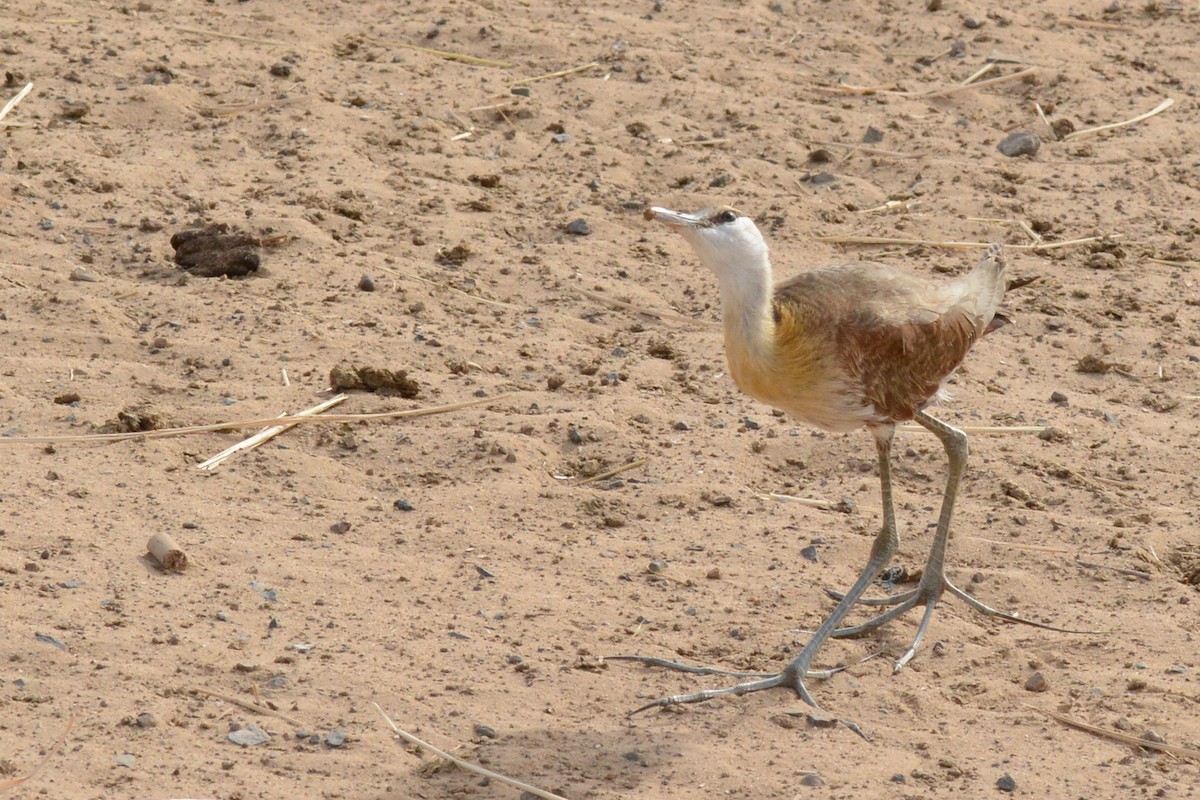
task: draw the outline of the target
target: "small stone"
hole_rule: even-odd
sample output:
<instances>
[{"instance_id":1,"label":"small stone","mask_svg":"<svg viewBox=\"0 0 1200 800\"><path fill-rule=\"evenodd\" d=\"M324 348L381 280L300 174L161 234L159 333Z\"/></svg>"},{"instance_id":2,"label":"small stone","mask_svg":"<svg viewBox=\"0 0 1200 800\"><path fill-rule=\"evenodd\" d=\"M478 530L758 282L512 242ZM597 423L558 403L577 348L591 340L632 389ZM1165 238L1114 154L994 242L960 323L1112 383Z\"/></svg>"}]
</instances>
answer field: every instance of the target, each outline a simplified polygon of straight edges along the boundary
<instances>
[{"instance_id":1,"label":"small stone","mask_svg":"<svg viewBox=\"0 0 1200 800\"><path fill-rule=\"evenodd\" d=\"M70 274L68 279L71 281L80 282L89 282L93 283L98 281L97 276L93 273L82 268L75 268Z\"/></svg>"},{"instance_id":2,"label":"small stone","mask_svg":"<svg viewBox=\"0 0 1200 800\"><path fill-rule=\"evenodd\" d=\"M674 422L672 428L677 431L689 431L690 427L688 423L682 420Z\"/></svg>"},{"instance_id":3,"label":"small stone","mask_svg":"<svg viewBox=\"0 0 1200 800\"><path fill-rule=\"evenodd\" d=\"M800 553L802 557L809 561L814 562L818 562L818 552L815 545L809 545L801 549Z\"/></svg>"},{"instance_id":4,"label":"small stone","mask_svg":"<svg viewBox=\"0 0 1200 800\"><path fill-rule=\"evenodd\" d=\"M807 179L814 185L824 185L831 184L837 181L837 177L833 173L827 172L820 172L812 175Z\"/></svg>"},{"instance_id":5,"label":"small stone","mask_svg":"<svg viewBox=\"0 0 1200 800\"><path fill-rule=\"evenodd\" d=\"M564 132L560 133L557 133L552 136L552 141L557 144L564 144L570 141L570 135Z\"/></svg>"},{"instance_id":6,"label":"small stone","mask_svg":"<svg viewBox=\"0 0 1200 800\"><path fill-rule=\"evenodd\" d=\"M819 787L825 784L824 780L816 773L809 773L800 778L800 784L807 787Z\"/></svg>"},{"instance_id":7,"label":"small stone","mask_svg":"<svg viewBox=\"0 0 1200 800\"><path fill-rule=\"evenodd\" d=\"M732 499L730 496L723 494L709 496L708 500L713 506L720 507L727 507L732 505Z\"/></svg>"},{"instance_id":8,"label":"small stone","mask_svg":"<svg viewBox=\"0 0 1200 800\"><path fill-rule=\"evenodd\" d=\"M1041 671L1036 671L1029 676L1024 686L1026 691L1035 692L1045 692L1049 687L1048 682L1044 675Z\"/></svg>"},{"instance_id":9,"label":"small stone","mask_svg":"<svg viewBox=\"0 0 1200 800\"><path fill-rule=\"evenodd\" d=\"M1010 793L1015 791L1017 786L1015 779L1011 775L1006 773L996 781L996 786L999 790Z\"/></svg>"},{"instance_id":10,"label":"small stone","mask_svg":"<svg viewBox=\"0 0 1200 800\"><path fill-rule=\"evenodd\" d=\"M589 224L583 219L576 219L565 226L564 230L567 234L581 236L586 236L591 234L591 230Z\"/></svg>"},{"instance_id":11,"label":"small stone","mask_svg":"<svg viewBox=\"0 0 1200 800\"><path fill-rule=\"evenodd\" d=\"M1095 270L1112 270L1117 269L1120 265L1120 261L1117 256L1110 252L1104 251L1100 251L1090 255L1085 266Z\"/></svg>"},{"instance_id":12,"label":"small stone","mask_svg":"<svg viewBox=\"0 0 1200 800\"><path fill-rule=\"evenodd\" d=\"M376 284L373 278L368 275L362 275L357 285L358 289L365 292L374 292L376 289Z\"/></svg>"},{"instance_id":13,"label":"small stone","mask_svg":"<svg viewBox=\"0 0 1200 800\"><path fill-rule=\"evenodd\" d=\"M227 740L232 743L245 747L260 745L270 740L270 736L255 724L251 724L227 734Z\"/></svg>"},{"instance_id":14,"label":"small stone","mask_svg":"<svg viewBox=\"0 0 1200 800\"><path fill-rule=\"evenodd\" d=\"M808 724L817 728L831 728L837 726L840 721L837 717L818 712L810 712L805 716Z\"/></svg>"},{"instance_id":15,"label":"small stone","mask_svg":"<svg viewBox=\"0 0 1200 800\"><path fill-rule=\"evenodd\" d=\"M869 125L863 136L862 141L865 144L876 144L883 141L884 137L883 132Z\"/></svg>"},{"instance_id":16,"label":"small stone","mask_svg":"<svg viewBox=\"0 0 1200 800\"><path fill-rule=\"evenodd\" d=\"M604 526L610 528L622 528L627 524L624 518L617 516L605 516L603 519Z\"/></svg>"},{"instance_id":17,"label":"small stone","mask_svg":"<svg viewBox=\"0 0 1200 800\"><path fill-rule=\"evenodd\" d=\"M562 387L565 383L565 379L560 376L549 376L547 379L547 387L549 391L555 391Z\"/></svg>"},{"instance_id":18,"label":"small stone","mask_svg":"<svg viewBox=\"0 0 1200 800\"><path fill-rule=\"evenodd\" d=\"M907 776L902 773L896 773L890 777L891 782L898 783L902 784L907 782Z\"/></svg>"},{"instance_id":19,"label":"small stone","mask_svg":"<svg viewBox=\"0 0 1200 800\"><path fill-rule=\"evenodd\" d=\"M963 26L968 29L975 30L982 26L982 22L972 16L968 16L963 19Z\"/></svg>"},{"instance_id":20,"label":"small stone","mask_svg":"<svg viewBox=\"0 0 1200 800\"><path fill-rule=\"evenodd\" d=\"M1015 131L1007 136L998 143L997 148L1004 155L1010 157L1016 157L1024 155L1034 155L1040 150L1041 140L1036 134L1025 131Z\"/></svg>"},{"instance_id":21,"label":"small stone","mask_svg":"<svg viewBox=\"0 0 1200 800\"><path fill-rule=\"evenodd\" d=\"M346 534L351 528L351 523L344 521L340 521L330 526L331 533L338 534Z\"/></svg>"},{"instance_id":22,"label":"small stone","mask_svg":"<svg viewBox=\"0 0 1200 800\"><path fill-rule=\"evenodd\" d=\"M1068 405L1068 398L1066 394L1058 391L1053 391L1050 397L1050 402L1065 407Z\"/></svg>"},{"instance_id":23,"label":"small stone","mask_svg":"<svg viewBox=\"0 0 1200 800\"><path fill-rule=\"evenodd\" d=\"M338 730L328 733L325 740L327 746L334 748L341 747L346 744L347 738L345 732Z\"/></svg>"},{"instance_id":24,"label":"small stone","mask_svg":"<svg viewBox=\"0 0 1200 800\"><path fill-rule=\"evenodd\" d=\"M518 86L510 88L510 93L514 95L526 97L531 97L532 93L531 88L527 86Z\"/></svg>"},{"instance_id":25,"label":"small stone","mask_svg":"<svg viewBox=\"0 0 1200 800\"><path fill-rule=\"evenodd\" d=\"M287 61L281 60L272 65L269 70L271 75L284 78L292 76L294 65Z\"/></svg>"},{"instance_id":26,"label":"small stone","mask_svg":"<svg viewBox=\"0 0 1200 800\"><path fill-rule=\"evenodd\" d=\"M407 501L403 499L394 500L393 506L396 510L408 512L414 510L414 507Z\"/></svg>"},{"instance_id":27,"label":"small stone","mask_svg":"<svg viewBox=\"0 0 1200 800\"><path fill-rule=\"evenodd\" d=\"M495 729L489 726L481 724L476 724L474 727L474 733L478 736L489 739L497 739L497 734Z\"/></svg>"},{"instance_id":28,"label":"small stone","mask_svg":"<svg viewBox=\"0 0 1200 800\"><path fill-rule=\"evenodd\" d=\"M1143 741L1160 744L1165 744L1166 740L1164 736L1151 729L1145 731L1140 737Z\"/></svg>"},{"instance_id":29,"label":"small stone","mask_svg":"<svg viewBox=\"0 0 1200 800\"><path fill-rule=\"evenodd\" d=\"M159 722L157 718L153 713L147 712L141 712L136 718L136 725L141 728L146 729L158 727Z\"/></svg>"},{"instance_id":30,"label":"small stone","mask_svg":"<svg viewBox=\"0 0 1200 800\"><path fill-rule=\"evenodd\" d=\"M926 9L931 12L935 12L941 10L943 5L943 0L927 0Z\"/></svg>"},{"instance_id":31,"label":"small stone","mask_svg":"<svg viewBox=\"0 0 1200 800\"><path fill-rule=\"evenodd\" d=\"M53 229L54 225L53 220L47 219L42 219L39 223L39 227L44 230L49 230Z\"/></svg>"},{"instance_id":32,"label":"small stone","mask_svg":"<svg viewBox=\"0 0 1200 800\"><path fill-rule=\"evenodd\" d=\"M732 176L727 173L721 173L711 178L709 185L712 188L723 188L733 181Z\"/></svg>"},{"instance_id":33,"label":"small stone","mask_svg":"<svg viewBox=\"0 0 1200 800\"><path fill-rule=\"evenodd\" d=\"M648 566L648 570L650 573L657 574L663 573L667 568L667 562L660 560L652 560Z\"/></svg>"},{"instance_id":34,"label":"small stone","mask_svg":"<svg viewBox=\"0 0 1200 800\"><path fill-rule=\"evenodd\" d=\"M719 580L721 577L721 570L717 567L712 567L706 574L706 578L710 580Z\"/></svg>"},{"instance_id":35,"label":"small stone","mask_svg":"<svg viewBox=\"0 0 1200 800\"><path fill-rule=\"evenodd\" d=\"M119 765L128 768L133 768L136 762L135 756L128 754L121 754L114 757L114 761Z\"/></svg>"}]
</instances>

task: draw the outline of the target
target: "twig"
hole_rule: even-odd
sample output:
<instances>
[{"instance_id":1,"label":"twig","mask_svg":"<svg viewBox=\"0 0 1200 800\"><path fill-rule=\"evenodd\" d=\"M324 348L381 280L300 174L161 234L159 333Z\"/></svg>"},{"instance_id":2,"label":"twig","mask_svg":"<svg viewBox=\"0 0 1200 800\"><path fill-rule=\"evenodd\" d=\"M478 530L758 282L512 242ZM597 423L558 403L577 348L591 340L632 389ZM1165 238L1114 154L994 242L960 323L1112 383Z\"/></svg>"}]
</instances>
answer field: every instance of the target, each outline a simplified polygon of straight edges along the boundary
<instances>
[{"instance_id":1,"label":"twig","mask_svg":"<svg viewBox=\"0 0 1200 800\"><path fill-rule=\"evenodd\" d=\"M11 99L0 110L0 121L20 102L32 91L34 83L29 82Z\"/></svg>"},{"instance_id":2,"label":"twig","mask_svg":"<svg viewBox=\"0 0 1200 800\"><path fill-rule=\"evenodd\" d=\"M860 236L836 236L814 236L817 241L835 244L920 246L939 247L949 249L967 249L986 248L993 243L987 242L939 241L930 240L886 237ZM1004 245L1007 250L1030 251L1052 250L1081 245L1113 238L1119 238L1123 234L1115 233L1102 236L1097 236L1054 242L1045 242L1022 245Z\"/></svg>"},{"instance_id":3,"label":"twig","mask_svg":"<svg viewBox=\"0 0 1200 800\"><path fill-rule=\"evenodd\" d=\"M489 779L496 780L519 790L547 800L568 800L561 796L497 773L456 757L434 746L399 728L377 703L372 703L395 734L410 744L423 748L467 771L477 774Z\"/></svg>"},{"instance_id":4,"label":"twig","mask_svg":"<svg viewBox=\"0 0 1200 800\"><path fill-rule=\"evenodd\" d=\"M989 61L978 70L966 79L962 81L960 85L966 86L973 83L984 75L996 68L997 62L993 61Z\"/></svg>"},{"instance_id":5,"label":"twig","mask_svg":"<svg viewBox=\"0 0 1200 800\"><path fill-rule=\"evenodd\" d=\"M1095 28L1099 29L1117 31L1129 31L1134 30L1129 26L1117 23L1098 21L1069 17L1060 17L1055 21L1065 24L1074 26Z\"/></svg>"},{"instance_id":6,"label":"twig","mask_svg":"<svg viewBox=\"0 0 1200 800\"><path fill-rule=\"evenodd\" d=\"M1076 558L1075 562L1078 566L1091 569L1102 570L1109 570L1124 575L1135 577L1144 580L1151 580L1153 576L1149 573L1144 571L1128 568L1117 567L1089 562Z\"/></svg>"},{"instance_id":7,"label":"twig","mask_svg":"<svg viewBox=\"0 0 1200 800\"><path fill-rule=\"evenodd\" d=\"M901 159L912 159L919 158L920 155L894 151L862 145L848 144L837 142L810 140L811 143L819 146L840 148L865 153L871 155L889 157Z\"/></svg>"},{"instance_id":8,"label":"twig","mask_svg":"<svg viewBox=\"0 0 1200 800\"><path fill-rule=\"evenodd\" d=\"M294 47L294 45L287 42L258 37L253 37L231 33L222 32L209 29L197 28L175 25L170 26L170 28L187 33L202 35L231 40L265 44L283 47Z\"/></svg>"},{"instance_id":9,"label":"twig","mask_svg":"<svg viewBox=\"0 0 1200 800\"><path fill-rule=\"evenodd\" d=\"M836 504L830 501L813 498L804 498L780 493L770 492L764 493L756 493L756 497L763 499L772 500L780 502L792 503L800 505L825 510L832 510Z\"/></svg>"},{"instance_id":10,"label":"twig","mask_svg":"<svg viewBox=\"0 0 1200 800\"><path fill-rule=\"evenodd\" d=\"M1157 742L1126 734L1108 730L1092 725L1057 712L1031 705L1025 704L1027 708L1037 711L1058 721L1065 725L1106 738L1136 747L1166 752L1179 757L1193 759L1200 759L1200 750Z\"/></svg>"},{"instance_id":11,"label":"twig","mask_svg":"<svg viewBox=\"0 0 1200 800\"><path fill-rule=\"evenodd\" d=\"M919 201L916 197L903 200L890 200L881 205L866 209L856 209L853 213L864 214L878 212L892 212L899 213L906 212L913 206L917 205Z\"/></svg>"},{"instance_id":12,"label":"twig","mask_svg":"<svg viewBox=\"0 0 1200 800\"><path fill-rule=\"evenodd\" d=\"M983 81L977 83L961 84L938 90L934 90L922 93L914 93L910 96L926 99L941 98L972 89L982 89L1017 80L1023 79L1037 73L1038 67L1030 67L1015 73Z\"/></svg>"},{"instance_id":13,"label":"twig","mask_svg":"<svg viewBox=\"0 0 1200 800\"><path fill-rule=\"evenodd\" d=\"M489 66L501 68L510 68L514 66L512 63L484 58L448 51L433 49L405 43L398 43L400 47L447 60L482 66Z\"/></svg>"},{"instance_id":14,"label":"twig","mask_svg":"<svg viewBox=\"0 0 1200 800\"><path fill-rule=\"evenodd\" d=\"M298 728L305 727L303 723L288 715L271 708L231 696L200 688L191 688L190 693L197 695L205 695L237 706L246 710L281 719Z\"/></svg>"},{"instance_id":15,"label":"twig","mask_svg":"<svg viewBox=\"0 0 1200 800\"><path fill-rule=\"evenodd\" d=\"M811 87L818 91L833 94L858 95L872 95L877 94L899 96L908 96L912 94L906 91L895 89L894 84L890 87L878 86L866 86L847 84L838 84L832 85L818 84Z\"/></svg>"},{"instance_id":16,"label":"twig","mask_svg":"<svg viewBox=\"0 0 1200 800\"><path fill-rule=\"evenodd\" d=\"M1154 116L1170 108L1176 102L1171 98L1167 98L1152 110L1127 120L1075 131L1065 136L1063 141L1069 141L1083 136L1114 129L1130 126Z\"/></svg>"},{"instance_id":17,"label":"twig","mask_svg":"<svg viewBox=\"0 0 1200 800\"><path fill-rule=\"evenodd\" d=\"M1040 433L1048 429L1047 426L958 426L958 429L968 434L1006 434L1029 433ZM919 432L932 433L921 425L914 424L907 424L899 426L898 430L905 432Z\"/></svg>"},{"instance_id":18,"label":"twig","mask_svg":"<svg viewBox=\"0 0 1200 800\"><path fill-rule=\"evenodd\" d=\"M1058 141L1059 138L1057 133L1052 126L1039 102L1035 101L1035 109L1041 122L1046 126L1050 136L1053 141Z\"/></svg>"},{"instance_id":19,"label":"twig","mask_svg":"<svg viewBox=\"0 0 1200 800\"><path fill-rule=\"evenodd\" d=\"M1171 260L1147 256L1145 260L1155 263L1165 265L1186 268L1184 269L1200 268L1200 262L1184 260Z\"/></svg>"},{"instance_id":20,"label":"twig","mask_svg":"<svg viewBox=\"0 0 1200 800\"><path fill-rule=\"evenodd\" d=\"M974 540L1008 548L1028 551L1065 554L1071 551L1066 548L1042 545L1035 545L1012 542L1006 542L973 535L966 537Z\"/></svg>"},{"instance_id":21,"label":"twig","mask_svg":"<svg viewBox=\"0 0 1200 800\"><path fill-rule=\"evenodd\" d=\"M309 101L309 97L301 95L282 98L277 98L214 106L207 106L199 105L193 107L196 112L202 116L210 118L228 116L270 108L286 107Z\"/></svg>"},{"instance_id":22,"label":"twig","mask_svg":"<svg viewBox=\"0 0 1200 800\"><path fill-rule=\"evenodd\" d=\"M520 306L476 295L449 285L427 279L414 275L402 274L401 272L384 267L382 270L387 273L415 280L437 288L446 290L463 296L477 302L517 311L524 310Z\"/></svg>"},{"instance_id":23,"label":"twig","mask_svg":"<svg viewBox=\"0 0 1200 800\"><path fill-rule=\"evenodd\" d=\"M510 397L510 392L500 395L427 408L358 414L342 414L315 416L288 416L169 428L140 432L77 435L69 436L0 437L0 445L11 444L55 444L117 442L133 439L155 439L182 436L200 433L302 423L338 423L410 418L446 413L501 401Z\"/></svg>"},{"instance_id":24,"label":"twig","mask_svg":"<svg viewBox=\"0 0 1200 800\"><path fill-rule=\"evenodd\" d=\"M577 73L600 67L599 62L589 62L589 63L558 71L530 77L518 80L508 84L514 87L528 84L543 80L568 76Z\"/></svg>"},{"instance_id":25,"label":"twig","mask_svg":"<svg viewBox=\"0 0 1200 800\"><path fill-rule=\"evenodd\" d=\"M642 458L607 471L578 481L575 485L583 485L592 483L607 479L621 473L644 465L648 462L648 458Z\"/></svg>"},{"instance_id":26,"label":"twig","mask_svg":"<svg viewBox=\"0 0 1200 800\"><path fill-rule=\"evenodd\" d=\"M0 781L0 793L5 792L22 784L32 780L44 770L52 759L61 749L74 726L77 717L73 714L68 722L67 726L52 748L46 751L43 758L33 770L23 777Z\"/></svg>"},{"instance_id":27,"label":"twig","mask_svg":"<svg viewBox=\"0 0 1200 800\"><path fill-rule=\"evenodd\" d=\"M295 426L295 423L287 425L277 425L266 428L254 435L237 443L198 465L197 469L204 471L209 471L213 470L231 456L239 451L253 449ZM340 394L309 409L299 412L294 416L305 417L319 414L327 409L339 404L349 397L345 394ZM281 417L288 416L281 413Z\"/></svg>"},{"instance_id":28,"label":"twig","mask_svg":"<svg viewBox=\"0 0 1200 800\"><path fill-rule=\"evenodd\" d=\"M713 330L721 329L721 323L695 319L671 312L655 310L639 306L609 297L600 293L581 288L575 288L579 293L590 299L603 304L664 320L670 320L702 328Z\"/></svg>"},{"instance_id":29,"label":"twig","mask_svg":"<svg viewBox=\"0 0 1200 800\"><path fill-rule=\"evenodd\" d=\"M286 368L281 368L281 378L283 386L287 387L291 386L290 380L288 376Z\"/></svg>"}]
</instances>

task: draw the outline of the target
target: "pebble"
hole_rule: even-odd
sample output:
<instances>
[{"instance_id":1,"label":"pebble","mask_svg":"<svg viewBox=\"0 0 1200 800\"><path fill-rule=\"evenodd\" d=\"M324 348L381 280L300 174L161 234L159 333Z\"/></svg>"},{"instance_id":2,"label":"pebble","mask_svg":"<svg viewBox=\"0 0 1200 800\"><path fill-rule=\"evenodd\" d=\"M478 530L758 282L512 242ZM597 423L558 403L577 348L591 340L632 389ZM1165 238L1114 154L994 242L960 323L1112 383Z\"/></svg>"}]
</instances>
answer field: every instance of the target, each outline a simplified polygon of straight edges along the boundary
<instances>
[{"instance_id":1,"label":"pebble","mask_svg":"<svg viewBox=\"0 0 1200 800\"><path fill-rule=\"evenodd\" d=\"M489 726L481 724L476 724L474 727L474 733L478 736L489 739L497 739L497 734L495 729Z\"/></svg>"},{"instance_id":2,"label":"pebble","mask_svg":"<svg viewBox=\"0 0 1200 800\"><path fill-rule=\"evenodd\" d=\"M281 61L277 62L270 67L270 74L277 77L290 77L292 74L294 69L294 65L286 61Z\"/></svg>"},{"instance_id":3,"label":"pebble","mask_svg":"<svg viewBox=\"0 0 1200 800\"><path fill-rule=\"evenodd\" d=\"M717 580L721 578L721 570L717 567L712 567L706 574L706 578L710 580Z\"/></svg>"},{"instance_id":4,"label":"pebble","mask_svg":"<svg viewBox=\"0 0 1200 800\"><path fill-rule=\"evenodd\" d=\"M660 560L654 560L649 563L648 568L649 572L656 574L664 572L667 568L667 562Z\"/></svg>"},{"instance_id":5,"label":"pebble","mask_svg":"<svg viewBox=\"0 0 1200 800\"><path fill-rule=\"evenodd\" d=\"M552 141L557 144L564 144L570 141L570 135L564 132L565 133L557 133L552 136Z\"/></svg>"},{"instance_id":6,"label":"pebble","mask_svg":"<svg viewBox=\"0 0 1200 800\"><path fill-rule=\"evenodd\" d=\"M1050 396L1050 402L1065 407L1068 405L1068 398L1066 394L1055 390Z\"/></svg>"},{"instance_id":7,"label":"pebble","mask_svg":"<svg viewBox=\"0 0 1200 800\"><path fill-rule=\"evenodd\" d=\"M810 176L809 181L814 185L824 185L831 184L837 181L837 177L833 173L827 172L820 172Z\"/></svg>"},{"instance_id":8,"label":"pebble","mask_svg":"<svg viewBox=\"0 0 1200 800\"><path fill-rule=\"evenodd\" d=\"M1010 157L1016 157L1024 155L1034 155L1040 150L1041 140L1036 134L1025 131L1015 131L1000 141L997 146L999 151L1004 155Z\"/></svg>"},{"instance_id":9,"label":"pebble","mask_svg":"<svg viewBox=\"0 0 1200 800\"><path fill-rule=\"evenodd\" d=\"M518 86L510 88L510 93L514 95L526 97L531 97L532 91L530 87L524 86Z\"/></svg>"},{"instance_id":10,"label":"pebble","mask_svg":"<svg viewBox=\"0 0 1200 800\"><path fill-rule=\"evenodd\" d=\"M362 275L357 285L358 289L365 292L374 292L376 289L376 284L373 278L368 275Z\"/></svg>"},{"instance_id":11,"label":"pebble","mask_svg":"<svg viewBox=\"0 0 1200 800\"><path fill-rule=\"evenodd\" d=\"M415 510L413 505L404 499L398 499L393 503L393 507L397 510L406 512Z\"/></svg>"},{"instance_id":12,"label":"pebble","mask_svg":"<svg viewBox=\"0 0 1200 800\"><path fill-rule=\"evenodd\" d=\"M328 733L325 740L327 745L332 748L341 747L346 744L347 739L346 734L342 731L336 730Z\"/></svg>"},{"instance_id":13,"label":"pebble","mask_svg":"<svg viewBox=\"0 0 1200 800\"><path fill-rule=\"evenodd\" d=\"M674 422L672 428L677 431L689 431L690 427L688 423L682 420Z\"/></svg>"},{"instance_id":14,"label":"pebble","mask_svg":"<svg viewBox=\"0 0 1200 800\"><path fill-rule=\"evenodd\" d=\"M803 776L800 780L800 784L807 787L819 787L825 784L824 780L816 773L810 773Z\"/></svg>"},{"instance_id":15,"label":"pebble","mask_svg":"<svg viewBox=\"0 0 1200 800\"><path fill-rule=\"evenodd\" d=\"M70 274L68 279L71 281L80 282L97 282L98 279L95 274L81 268L75 268Z\"/></svg>"},{"instance_id":16,"label":"pebble","mask_svg":"<svg viewBox=\"0 0 1200 800\"><path fill-rule=\"evenodd\" d=\"M136 762L135 756L128 754L121 754L114 757L114 761L119 765L128 768L133 768Z\"/></svg>"},{"instance_id":17,"label":"pebble","mask_svg":"<svg viewBox=\"0 0 1200 800\"><path fill-rule=\"evenodd\" d=\"M862 141L865 144L874 144L882 142L884 138L884 134L879 130L869 125L863 136Z\"/></svg>"},{"instance_id":18,"label":"pebble","mask_svg":"<svg viewBox=\"0 0 1200 800\"><path fill-rule=\"evenodd\" d=\"M727 173L719 173L710 180L709 186L712 188L723 188L733 181L732 176Z\"/></svg>"},{"instance_id":19,"label":"pebble","mask_svg":"<svg viewBox=\"0 0 1200 800\"><path fill-rule=\"evenodd\" d=\"M590 235L591 231L589 224L582 218L573 221L567 224L564 229L567 234L582 236Z\"/></svg>"},{"instance_id":20,"label":"pebble","mask_svg":"<svg viewBox=\"0 0 1200 800\"><path fill-rule=\"evenodd\" d=\"M1036 671L1029 676L1024 686L1027 691L1034 692L1045 692L1049 687L1048 682L1044 675L1041 671Z\"/></svg>"},{"instance_id":21,"label":"pebble","mask_svg":"<svg viewBox=\"0 0 1200 800\"><path fill-rule=\"evenodd\" d=\"M801 556L807 560L814 562L818 562L818 552L816 546L812 545L808 545L800 551Z\"/></svg>"},{"instance_id":22,"label":"pebble","mask_svg":"<svg viewBox=\"0 0 1200 800\"><path fill-rule=\"evenodd\" d=\"M141 712L136 718L136 725L141 728L146 729L158 727L159 722L157 718L153 713L147 712Z\"/></svg>"},{"instance_id":23,"label":"pebble","mask_svg":"<svg viewBox=\"0 0 1200 800\"><path fill-rule=\"evenodd\" d=\"M840 722L837 717L817 712L811 712L806 715L806 719L809 725L819 728L831 728L837 726Z\"/></svg>"},{"instance_id":24,"label":"pebble","mask_svg":"<svg viewBox=\"0 0 1200 800\"><path fill-rule=\"evenodd\" d=\"M39 227L44 230L49 230L53 229L54 225L53 220L47 219L42 219L39 223Z\"/></svg>"},{"instance_id":25,"label":"pebble","mask_svg":"<svg viewBox=\"0 0 1200 800\"><path fill-rule=\"evenodd\" d=\"M1113 270L1118 268L1120 264L1118 257L1111 252L1102 251L1091 254L1086 262L1086 266L1092 269L1099 270Z\"/></svg>"},{"instance_id":26,"label":"pebble","mask_svg":"<svg viewBox=\"0 0 1200 800\"><path fill-rule=\"evenodd\" d=\"M270 740L270 736L264 731L256 725L252 724L226 734L229 742L245 747L260 745Z\"/></svg>"},{"instance_id":27,"label":"pebble","mask_svg":"<svg viewBox=\"0 0 1200 800\"><path fill-rule=\"evenodd\" d=\"M996 787L1002 791L1007 792L1014 792L1017 786L1016 782L1010 774L1006 773L996 781Z\"/></svg>"}]
</instances>

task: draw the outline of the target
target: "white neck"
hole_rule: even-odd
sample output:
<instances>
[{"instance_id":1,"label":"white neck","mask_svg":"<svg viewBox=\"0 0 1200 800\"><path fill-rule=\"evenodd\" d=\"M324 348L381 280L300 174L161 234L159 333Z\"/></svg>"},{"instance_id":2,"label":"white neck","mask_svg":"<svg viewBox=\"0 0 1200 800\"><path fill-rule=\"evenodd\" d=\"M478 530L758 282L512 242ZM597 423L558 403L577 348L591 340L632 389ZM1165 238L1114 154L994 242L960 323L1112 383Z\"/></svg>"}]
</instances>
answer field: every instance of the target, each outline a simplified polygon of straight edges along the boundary
<instances>
[{"instance_id":1,"label":"white neck","mask_svg":"<svg viewBox=\"0 0 1200 800\"><path fill-rule=\"evenodd\" d=\"M774 321L771 302L774 286L771 266L764 251L759 262L715 269L719 281L723 324L727 350L738 350L757 361L767 356L773 348Z\"/></svg>"}]
</instances>

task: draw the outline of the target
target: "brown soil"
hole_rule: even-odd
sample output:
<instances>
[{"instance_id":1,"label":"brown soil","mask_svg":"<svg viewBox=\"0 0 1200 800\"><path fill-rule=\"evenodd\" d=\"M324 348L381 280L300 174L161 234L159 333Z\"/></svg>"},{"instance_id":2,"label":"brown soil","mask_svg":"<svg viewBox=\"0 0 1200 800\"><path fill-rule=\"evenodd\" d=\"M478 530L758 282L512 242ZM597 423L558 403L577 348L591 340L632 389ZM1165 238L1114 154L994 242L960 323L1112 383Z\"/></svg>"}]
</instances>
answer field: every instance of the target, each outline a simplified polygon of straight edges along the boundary
<instances>
[{"instance_id":1,"label":"brown soil","mask_svg":"<svg viewBox=\"0 0 1200 800\"><path fill-rule=\"evenodd\" d=\"M47 767L10 797L511 798L520 794L397 745L371 703L432 744L571 798L986 797L1006 773L1024 797L1192 797L1200 780L1197 764L1069 728L1032 708L1056 710L1104 729L1200 748L1197 468L1200 165L1196 4L1054 1L994 12L958 2L603 2L297 3L274 0L99 4L17 0L0 11L3 100L32 80L36 89L0 123L0 448L0 782ZM1045 252L1011 251L1013 274L1043 277L1010 295L1016 322L976 346L939 415L960 425L1053 425L1055 434L976 435L951 554L951 574L989 604L1094 635L1061 634L995 622L947 599L914 663L890 674L920 615L911 613L869 639L829 644L826 665L879 656L811 688L829 713L855 720L870 738L809 724L795 695L780 690L626 718L626 712L654 698L724 681L604 661L606 654L648 654L750 671L778 669L832 606L823 589L849 585L878 526L878 484L869 436L815 433L740 395L725 373L714 282L675 235L641 219L644 203L692 209L718 202L735 204L761 222L779 274L838 259L875 258L924 274L964 270L974 254L930 245L834 245L819 235L1029 244L1022 222L1047 241L1119 237ZM302 426L207 473L195 466L248 432L90 444L31 445L14 437L87 434L131 410L143 428L268 417L320 403L339 363L404 373L420 388L414 400L358 391L338 411L369 412L498 397L491 405L409 420ZM944 476L944 455L928 434L900 435L895 469L904 567L921 567ZM171 235L216 222L265 242L258 271L239 279L191 276L174 264ZM934 98L833 88L841 84L917 93L958 85L992 58L1005 58L982 81L1037 65L1036 75ZM1036 115L1037 102L1060 133L1136 117L1170 97L1175 107L1138 125L1058 142ZM171 533L190 559L184 572L164 574L143 553L155 532ZM996 144L1015 130L1044 138L1036 156L1004 157ZM765 499L767 492L850 502L848 514ZM196 690L270 704L296 722L255 713ZM255 723L271 740L248 748L226 741L231 729ZM594 299L601 295L674 315L656 319ZM592 62L586 70L511 87L513 82ZM419 47L509 63L462 63ZM584 483L639 458L642 466Z\"/></svg>"}]
</instances>

